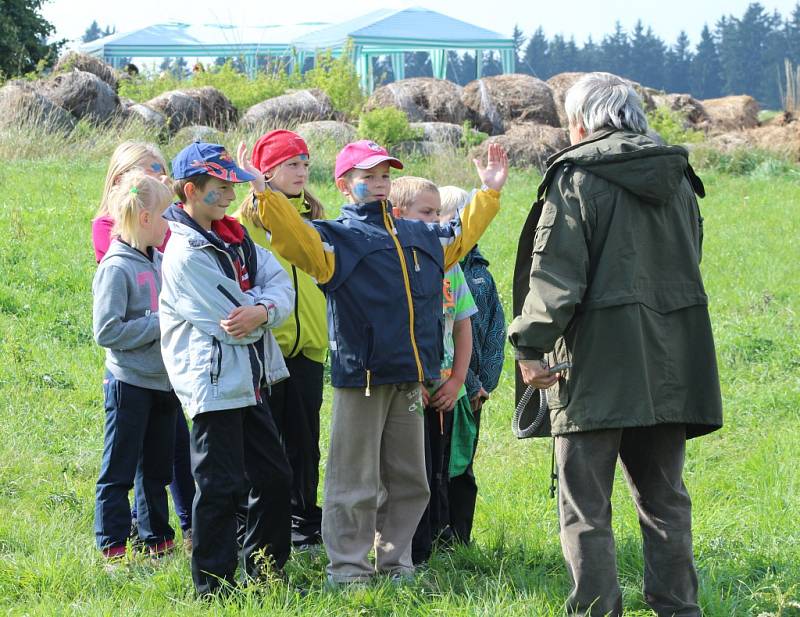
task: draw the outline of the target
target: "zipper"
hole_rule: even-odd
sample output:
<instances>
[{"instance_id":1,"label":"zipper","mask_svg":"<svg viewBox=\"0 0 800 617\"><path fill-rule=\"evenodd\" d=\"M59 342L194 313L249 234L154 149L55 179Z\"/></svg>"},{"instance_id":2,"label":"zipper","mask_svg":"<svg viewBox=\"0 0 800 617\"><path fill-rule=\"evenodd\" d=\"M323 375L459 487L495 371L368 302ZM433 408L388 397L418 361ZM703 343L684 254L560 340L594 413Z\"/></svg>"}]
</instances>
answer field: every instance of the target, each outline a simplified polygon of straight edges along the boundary
<instances>
[{"instance_id":1,"label":"zipper","mask_svg":"<svg viewBox=\"0 0 800 617\"><path fill-rule=\"evenodd\" d=\"M221 343L216 338L212 338L212 351L210 371L210 379L212 390L212 396L217 399L219 395L219 379L221 371L222 357L222 352Z\"/></svg>"},{"instance_id":2,"label":"zipper","mask_svg":"<svg viewBox=\"0 0 800 617\"><path fill-rule=\"evenodd\" d=\"M424 382L424 374L414 333L414 310L407 265L404 253L400 244L396 236L397 232L388 214L385 200L381 204L384 224L395 245L400 262L407 300L409 315L409 329L410 339L418 373L418 382Z\"/></svg>"},{"instance_id":3,"label":"zipper","mask_svg":"<svg viewBox=\"0 0 800 617\"><path fill-rule=\"evenodd\" d=\"M299 313L299 288L297 271L296 266L291 265L295 292L294 309L294 313L296 329L296 339L294 345L291 350L287 355L289 357L293 357L299 345L300 339L300 327L301 329Z\"/></svg>"},{"instance_id":4,"label":"zipper","mask_svg":"<svg viewBox=\"0 0 800 617\"><path fill-rule=\"evenodd\" d=\"M420 267L417 255L416 249L412 246L412 251L414 262L414 268L416 272L420 272Z\"/></svg>"}]
</instances>

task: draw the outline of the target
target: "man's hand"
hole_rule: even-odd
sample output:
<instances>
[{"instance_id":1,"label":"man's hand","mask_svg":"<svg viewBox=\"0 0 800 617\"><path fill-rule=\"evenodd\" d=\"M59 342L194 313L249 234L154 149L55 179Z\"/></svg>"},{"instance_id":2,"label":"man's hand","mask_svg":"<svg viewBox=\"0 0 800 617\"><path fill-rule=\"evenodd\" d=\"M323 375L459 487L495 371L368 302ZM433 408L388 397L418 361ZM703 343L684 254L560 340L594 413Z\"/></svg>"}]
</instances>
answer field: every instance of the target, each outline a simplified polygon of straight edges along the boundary
<instances>
[{"instance_id":1,"label":"man's hand","mask_svg":"<svg viewBox=\"0 0 800 617\"><path fill-rule=\"evenodd\" d=\"M503 147L498 144L490 144L487 153L487 163L484 167L479 159L473 159L473 160L482 183L489 188L497 191L501 191L507 179L509 166L507 154Z\"/></svg>"},{"instance_id":2,"label":"man's hand","mask_svg":"<svg viewBox=\"0 0 800 617\"><path fill-rule=\"evenodd\" d=\"M471 407L474 413L480 410L485 401L489 399L490 397L489 393L485 391L485 390L482 386L479 391L470 399Z\"/></svg>"},{"instance_id":3,"label":"man's hand","mask_svg":"<svg viewBox=\"0 0 800 617\"><path fill-rule=\"evenodd\" d=\"M262 193L266 188L266 182L263 173L252 164L251 160L247 155L247 146L243 140L239 145L237 151L237 160L239 167L255 176L255 179L250 182L253 189L256 193Z\"/></svg>"},{"instance_id":4,"label":"man's hand","mask_svg":"<svg viewBox=\"0 0 800 617\"><path fill-rule=\"evenodd\" d=\"M456 402L458 398L459 391L463 384L456 379L448 378L435 393L433 397L430 401L430 406L441 412L451 412L454 408Z\"/></svg>"},{"instance_id":5,"label":"man's hand","mask_svg":"<svg viewBox=\"0 0 800 617\"><path fill-rule=\"evenodd\" d=\"M532 386L538 389L544 389L548 388L557 382L559 377L559 373L550 374L547 364L542 360L519 360L518 363L523 380L526 385Z\"/></svg>"},{"instance_id":6,"label":"man's hand","mask_svg":"<svg viewBox=\"0 0 800 617\"><path fill-rule=\"evenodd\" d=\"M265 323L268 319L268 311L266 307L260 304L250 306L241 306L233 309L226 320L222 320L220 324L223 330L235 338L241 338L248 335L254 330Z\"/></svg>"}]
</instances>

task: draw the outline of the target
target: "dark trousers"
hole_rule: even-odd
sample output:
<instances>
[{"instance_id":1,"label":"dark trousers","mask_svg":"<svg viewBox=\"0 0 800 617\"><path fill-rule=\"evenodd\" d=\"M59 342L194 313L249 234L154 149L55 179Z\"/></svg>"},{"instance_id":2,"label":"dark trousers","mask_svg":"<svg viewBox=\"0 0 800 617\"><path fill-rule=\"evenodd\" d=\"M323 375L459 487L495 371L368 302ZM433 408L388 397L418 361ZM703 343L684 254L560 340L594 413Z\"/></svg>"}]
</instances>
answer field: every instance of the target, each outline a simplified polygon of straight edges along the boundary
<instances>
[{"instance_id":1,"label":"dark trousers","mask_svg":"<svg viewBox=\"0 0 800 617\"><path fill-rule=\"evenodd\" d=\"M424 435L426 472L430 491L430 499L415 532L412 543L412 561L416 565L429 560L435 541L449 541L451 536L448 492L450 448L450 440L452 432L453 413L443 413L440 420L440 413L428 407L425 411Z\"/></svg>"},{"instance_id":2,"label":"dark trousers","mask_svg":"<svg viewBox=\"0 0 800 617\"><path fill-rule=\"evenodd\" d=\"M691 526L691 502L682 479L686 437L684 425L660 425L651 427L594 431L556 436L556 455L559 478L559 500L562 549L573 581L573 588L567 601L568 614L581 616L622 615L622 598L617 578L614 540L611 523L611 498L616 461L618 456L636 505L643 540L645 600L659 617L698 617L702 614L697 603L698 582L693 560Z\"/></svg>"},{"instance_id":3,"label":"dark trousers","mask_svg":"<svg viewBox=\"0 0 800 617\"><path fill-rule=\"evenodd\" d=\"M292 506L292 541L295 546L322 543L321 530L322 511L317 502L320 456L320 410L322 402L324 364L306 358L302 353L292 358L284 358L290 373L289 378L274 385L268 398L269 406L281 435L292 472L291 502Z\"/></svg>"},{"instance_id":4,"label":"dark trousers","mask_svg":"<svg viewBox=\"0 0 800 617\"><path fill-rule=\"evenodd\" d=\"M185 531L191 529L191 513L195 490L194 479L191 472L191 467L189 441L189 431L187 421L181 409L176 414L173 465L173 479L169 486L175 511L179 519L181 529ZM135 502L130 514L133 519L137 519L137 510ZM135 483L134 491L139 491L139 484Z\"/></svg>"},{"instance_id":5,"label":"dark trousers","mask_svg":"<svg viewBox=\"0 0 800 617\"><path fill-rule=\"evenodd\" d=\"M477 430L472 458L464 473L450 478L448 485L449 513L450 525L454 540L463 544L470 544L478 489L473 469L474 459L477 449L480 427L480 420L481 410L474 413Z\"/></svg>"},{"instance_id":6,"label":"dark trousers","mask_svg":"<svg viewBox=\"0 0 800 617\"><path fill-rule=\"evenodd\" d=\"M100 474L96 485L95 530L97 546L101 549L124 546L130 532L130 506L127 495L135 481L139 489L135 492L140 537L149 547L174 538L174 532L169 523L166 487L170 482L172 469L171 460L174 448L175 414L180 413L180 404L174 393L142 388L120 381L107 372L104 382L105 409L106 413L104 443Z\"/></svg>"},{"instance_id":7,"label":"dark trousers","mask_svg":"<svg viewBox=\"0 0 800 617\"><path fill-rule=\"evenodd\" d=\"M190 440L192 469L197 486L193 507L193 527L192 577L198 594L205 595L215 592L224 584L233 584L238 552L236 515L239 502L247 498L246 523L242 546L245 575L249 578L258 578L267 560L276 568L282 568L290 553L290 496L291 472L273 419L266 404L262 403L255 406L232 410L205 412L194 417Z\"/></svg>"}]
</instances>

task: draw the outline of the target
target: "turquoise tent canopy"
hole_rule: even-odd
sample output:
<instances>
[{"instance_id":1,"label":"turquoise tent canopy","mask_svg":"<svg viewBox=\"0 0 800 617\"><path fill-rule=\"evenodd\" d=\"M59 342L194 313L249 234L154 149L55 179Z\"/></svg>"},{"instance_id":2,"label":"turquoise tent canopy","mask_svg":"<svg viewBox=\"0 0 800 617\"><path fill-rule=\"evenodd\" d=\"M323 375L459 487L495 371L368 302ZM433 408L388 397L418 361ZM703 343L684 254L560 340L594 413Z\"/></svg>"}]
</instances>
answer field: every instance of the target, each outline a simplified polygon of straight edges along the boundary
<instances>
[{"instance_id":1,"label":"turquoise tent canopy","mask_svg":"<svg viewBox=\"0 0 800 617\"><path fill-rule=\"evenodd\" d=\"M374 86L373 58L386 56L390 59L395 79L404 79L405 53L428 52L434 77L445 80L447 68L447 52L453 50L470 50L476 54L477 77L481 77L482 53L489 50L499 52L504 73L515 72L515 52L513 40L497 33L422 7L395 10L382 9L343 23L332 25L310 22L288 26L270 26L240 27L218 24L196 25L174 23L155 25L132 32L111 35L83 45L81 51L107 59L116 65L122 57L243 57L249 74L254 74L259 56L292 56L302 67L306 56L330 50L334 55L351 52L364 91L371 92Z\"/></svg>"},{"instance_id":2,"label":"turquoise tent canopy","mask_svg":"<svg viewBox=\"0 0 800 617\"><path fill-rule=\"evenodd\" d=\"M474 50L477 60L477 77L481 76L482 63L480 59L485 50L499 51L504 74L515 72L515 56L514 41L497 33L422 7L414 7L398 10L382 9L352 20L310 32L293 40L296 49L307 52L317 52L328 49L340 54L350 43L357 70L362 79L362 87L367 91L373 90L372 59L381 56L389 56L395 79L404 79L405 52L429 52L434 78L446 79L446 54L448 50Z\"/></svg>"}]
</instances>

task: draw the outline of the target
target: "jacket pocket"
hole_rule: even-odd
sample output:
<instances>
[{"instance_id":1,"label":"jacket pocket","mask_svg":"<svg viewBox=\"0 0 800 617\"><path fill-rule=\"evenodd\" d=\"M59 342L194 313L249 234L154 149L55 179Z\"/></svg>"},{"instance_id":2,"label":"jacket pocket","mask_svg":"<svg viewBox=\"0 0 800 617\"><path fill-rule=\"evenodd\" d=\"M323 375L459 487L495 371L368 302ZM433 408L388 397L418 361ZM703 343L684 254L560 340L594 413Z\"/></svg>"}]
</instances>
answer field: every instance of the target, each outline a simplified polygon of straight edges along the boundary
<instances>
[{"instance_id":1,"label":"jacket pocket","mask_svg":"<svg viewBox=\"0 0 800 617\"><path fill-rule=\"evenodd\" d=\"M561 371L558 381L548 389L548 403L551 410L561 410L568 406L570 399L570 378L572 369L569 368ZM552 353L548 354L548 362L550 366L565 362L572 363L572 357L567 347L564 337L559 337L556 342Z\"/></svg>"},{"instance_id":2,"label":"jacket pocket","mask_svg":"<svg viewBox=\"0 0 800 617\"><path fill-rule=\"evenodd\" d=\"M210 358L209 376L210 380L212 398L219 398L219 384L222 362L222 346L220 341L215 338L212 338L212 346Z\"/></svg>"},{"instance_id":3,"label":"jacket pocket","mask_svg":"<svg viewBox=\"0 0 800 617\"><path fill-rule=\"evenodd\" d=\"M538 254L542 254L547 252L547 248L552 230L555 224L557 212L556 206L549 202L545 202L540 218L535 231L533 242L532 255L535 259Z\"/></svg>"},{"instance_id":4,"label":"jacket pocket","mask_svg":"<svg viewBox=\"0 0 800 617\"><path fill-rule=\"evenodd\" d=\"M442 295L442 289L443 271L438 261L424 249L418 246L412 245L403 248L406 260L407 269L413 297L430 297L435 294Z\"/></svg>"}]
</instances>

